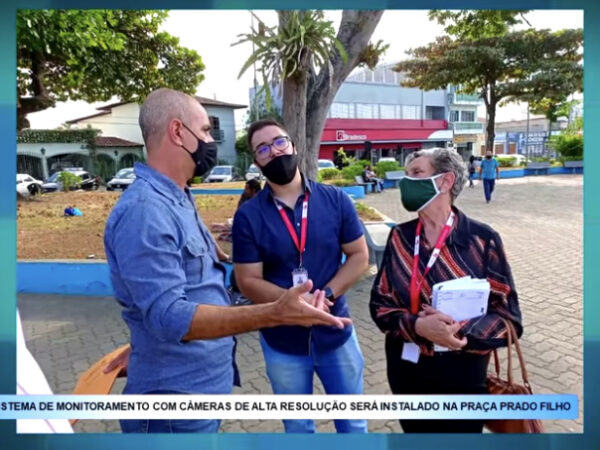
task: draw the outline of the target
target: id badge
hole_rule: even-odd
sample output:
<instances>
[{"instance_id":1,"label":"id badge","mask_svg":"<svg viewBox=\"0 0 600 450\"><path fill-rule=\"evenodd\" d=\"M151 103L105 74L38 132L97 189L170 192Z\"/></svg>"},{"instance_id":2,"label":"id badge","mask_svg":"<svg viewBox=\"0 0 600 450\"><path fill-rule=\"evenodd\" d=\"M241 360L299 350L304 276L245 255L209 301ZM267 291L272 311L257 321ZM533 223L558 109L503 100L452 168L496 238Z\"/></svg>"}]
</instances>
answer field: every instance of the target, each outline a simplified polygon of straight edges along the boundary
<instances>
[{"instance_id":1,"label":"id badge","mask_svg":"<svg viewBox=\"0 0 600 450\"><path fill-rule=\"evenodd\" d=\"M420 352L419 346L414 343L410 342L404 342L403 346L401 358L404 360L414 363L418 363Z\"/></svg>"},{"instance_id":2,"label":"id badge","mask_svg":"<svg viewBox=\"0 0 600 450\"><path fill-rule=\"evenodd\" d=\"M308 274L306 270L301 268L297 268L292 271L292 276L293 286L297 286L297 285L305 283L308 279Z\"/></svg>"}]
</instances>

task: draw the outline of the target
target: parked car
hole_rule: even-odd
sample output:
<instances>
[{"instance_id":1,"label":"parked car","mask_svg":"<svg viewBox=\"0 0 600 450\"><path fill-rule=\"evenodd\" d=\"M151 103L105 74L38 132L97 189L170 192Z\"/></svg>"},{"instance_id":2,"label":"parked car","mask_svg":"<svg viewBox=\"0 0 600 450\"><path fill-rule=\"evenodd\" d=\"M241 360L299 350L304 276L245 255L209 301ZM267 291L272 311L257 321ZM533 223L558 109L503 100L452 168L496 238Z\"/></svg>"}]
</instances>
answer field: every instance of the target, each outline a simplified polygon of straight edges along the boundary
<instances>
[{"instance_id":1,"label":"parked car","mask_svg":"<svg viewBox=\"0 0 600 450\"><path fill-rule=\"evenodd\" d=\"M124 190L130 186L135 180L136 176L133 168L123 168L118 171L111 180L107 183L106 188L108 191L112 191L116 189Z\"/></svg>"},{"instance_id":2,"label":"parked car","mask_svg":"<svg viewBox=\"0 0 600 450\"><path fill-rule=\"evenodd\" d=\"M397 162L396 158L392 157L383 157L379 159L378 162Z\"/></svg>"},{"instance_id":3,"label":"parked car","mask_svg":"<svg viewBox=\"0 0 600 450\"><path fill-rule=\"evenodd\" d=\"M71 190L76 190L80 189L87 190L97 190L100 183L99 177L92 176L81 168L67 168L53 174L42 185L44 192L54 192L62 190L62 184L59 180L60 173L63 171L70 172L80 177L81 181L76 185L71 188Z\"/></svg>"},{"instance_id":4,"label":"parked car","mask_svg":"<svg viewBox=\"0 0 600 450\"><path fill-rule=\"evenodd\" d=\"M318 162L318 170L334 168L336 168L333 162L333 161L326 159L319 159Z\"/></svg>"},{"instance_id":5,"label":"parked car","mask_svg":"<svg viewBox=\"0 0 600 450\"><path fill-rule=\"evenodd\" d=\"M249 181L249 180L253 179L264 180L265 178L261 171L260 170L255 164L251 164L247 171L245 175L245 179Z\"/></svg>"},{"instance_id":6,"label":"parked car","mask_svg":"<svg viewBox=\"0 0 600 450\"><path fill-rule=\"evenodd\" d=\"M42 181L36 179L27 174L17 174L16 185L17 193L24 197L35 196L43 191L42 185L43 185Z\"/></svg>"},{"instance_id":7,"label":"parked car","mask_svg":"<svg viewBox=\"0 0 600 450\"><path fill-rule=\"evenodd\" d=\"M217 182L229 182L241 179L235 167L231 165L222 165L220 166L216 166L212 169L210 173L206 178L204 182L208 183Z\"/></svg>"}]
</instances>

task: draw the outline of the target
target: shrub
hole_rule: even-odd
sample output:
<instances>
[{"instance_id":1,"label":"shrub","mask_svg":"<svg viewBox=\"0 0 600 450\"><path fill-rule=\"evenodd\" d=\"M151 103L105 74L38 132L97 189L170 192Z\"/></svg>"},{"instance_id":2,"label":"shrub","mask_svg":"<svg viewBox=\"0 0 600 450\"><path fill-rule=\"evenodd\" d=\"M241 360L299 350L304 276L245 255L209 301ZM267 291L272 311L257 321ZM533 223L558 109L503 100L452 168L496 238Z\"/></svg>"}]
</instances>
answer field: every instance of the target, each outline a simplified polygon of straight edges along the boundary
<instances>
[{"instance_id":1,"label":"shrub","mask_svg":"<svg viewBox=\"0 0 600 450\"><path fill-rule=\"evenodd\" d=\"M517 158L513 157L497 157L497 160L500 167L514 167L516 164Z\"/></svg>"},{"instance_id":2,"label":"shrub","mask_svg":"<svg viewBox=\"0 0 600 450\"><path fill-rule=\"evenodd\" d=\"M327 168L319 171L318 173L320 180L330 180L340 178L342 177L342 171L341 171L336 168Z\"/></svg>"},{"instance_id":3,"label":"shrub","mask_svg":"<svg viewBox=\"0 0 600 450\"><path fill-rule=\"evenodd\" d=\"M568 156L566 157L562 157L560 158L560 162L564 163L566 161L581 161L583 158L580 156Z\"/></svg>"},{"instance_id":4,"label":"shrub","mask_svg":"<svg viewBox=\"0 0 600 450\"><path fill-rule=\"evenodd\" d=\"M324 183L329 184L330 184L334 186L341 187L354 186L355 184L354 178L353 180L341 179L334 179L332 180L328 180Z\"/></svg>"},{"instance_id":5,"label":"shrub","mask_svg":"<svg viewBox=\"0 0 600 450\"><path fill-rule=\"evenodd\" d=\"M203 179L202 178L201 176L195 176L197 177L193 177L191 181L192 184L201 184Z\"/></svg>"},{"instance_id":6,"label":"shrub","mask_svg":"<svg viewBox=\"0 0 600 450\"><path fill-rule=\"evenodd\" d=\"M574 157L579 158L576 160L583 160L583 137L578 135L562 134L552 138L552 147L559 153L561 157Z\"/></svg>"},{"instance_id":7,"label":"shrub","mask_svg":"<svg viewBox=\"0 0 600 450\"><path fill-rule=\"evenodd\" d=\"M355 207L359 216L362 220L373 221L377 221L382 220L382 217L372 208L360 202L355 202Z\"/></svg>"},{"instance_id":8,"label":"shrub","mask_svg":"<svg viewBox=\"0 0 600 450\"><path fill-rule=\"evenodd\" d=\"M342 147L341 147L337 150L337 154L340 159L342 167L344 167L355 164L358 160L356 158L352 156L348 156L344 151Z\"/></svg>"},{"instance_id":9,"label":"shrub","mask_svg":"<svg viewBox=\"0 0 600 450\"><path fill-rule=\"evenodd\" d=\"M353 182L355 181L355 177L360 175L361 176L364 169L364 165L359 163L355 163L355 164L345 167L342 170L342 177L347 180L351 180Z\"/></svg>"},{"instance_id":10,"label":"shrub","mask_svg":"<svg viewBox=\"0 0 600 450\"><path fill-rule=\"evenodd\" d=\"M379 178L385 178L385 173L392 171L398 171L402 169L401 165L396 161L385 161L379 162L375 165L375 172Z\"/></svg>"},{"instance_id":11,"label":"shrub","mask_svg":"<svg viewBox=\"0 0 600 450\"><path fill-rule=\"evenodd\" d=\"M58 180L62 185L62 190L66 192L79 185L82 181L80 177L71 172L66 171L62 171L58 176Z\"/></svg>"}]
</instances>

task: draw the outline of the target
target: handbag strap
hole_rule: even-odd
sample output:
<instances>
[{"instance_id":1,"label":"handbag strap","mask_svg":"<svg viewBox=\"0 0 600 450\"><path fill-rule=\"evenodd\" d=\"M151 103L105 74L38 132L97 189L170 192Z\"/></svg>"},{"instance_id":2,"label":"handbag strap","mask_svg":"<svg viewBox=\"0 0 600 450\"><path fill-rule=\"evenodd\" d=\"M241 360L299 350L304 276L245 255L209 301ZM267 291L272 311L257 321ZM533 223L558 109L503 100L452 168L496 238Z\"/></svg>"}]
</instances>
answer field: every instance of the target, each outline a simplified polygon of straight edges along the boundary
<instances>
[{"instance_id":1,"label":"handbag strap","mask_svg":"<svg viewBox=\"0 0 600 450\"><path fill-rule=\"evenodd\" d=\"M506 328L507 338L507 361L508 365L507 372L507 378L509 385L513 385L512 370L512 355L511 351L512 347L513 335L507 321L503 318L500 319L504 322ZM500 378L500 363L497 349L493 350L495 368L496 376Z\"/></svg>"},{"instance_id":2,"label":"handbag strap","mask_svg":"<svg viewBox=\"0 0 600 450\"><path fill-rule=\"evenodd\" d=\"M513 336L513 340L516 351L521 369L523 383L530 393L533 393L528 379L528 373L526 367L525 361L523 355L521 351L519 340L515 329L513 325L509 320L503 319L510 331Z\"/></svg>"},{"instance_id":3,"label":"handbag strap","mask_svg":"<svg viewBox=\"0 0 600 450\"><path fill-rule=\"evenodd\" d=\"M515 329L511 322L503 318L501 318L507 330L507 358L508 364L507 373L507 377L509 385L513 385L512 370L512 355L511 350L513 343L515 347L521 369L523 384L531 394L532 390L528 380L528 374L526 368L525 361L521 351L518 337ZM500 367L497 349L493 350L496 375L500 377Z\"/></svg>"}]
</instances>

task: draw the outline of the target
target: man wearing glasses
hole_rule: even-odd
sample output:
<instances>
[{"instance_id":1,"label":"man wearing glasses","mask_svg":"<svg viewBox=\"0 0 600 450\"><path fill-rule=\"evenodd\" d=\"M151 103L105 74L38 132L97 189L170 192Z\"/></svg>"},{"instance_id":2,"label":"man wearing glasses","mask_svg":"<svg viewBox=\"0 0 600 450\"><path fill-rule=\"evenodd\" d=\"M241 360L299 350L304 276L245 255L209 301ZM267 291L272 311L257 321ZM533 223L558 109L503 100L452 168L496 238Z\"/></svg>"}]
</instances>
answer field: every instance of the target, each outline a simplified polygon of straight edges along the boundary
<instances>
[{"instance_id":1,"label":"man wearing glasses","mask_svg":"<svg viewBox=\"0 0 600 450\"><path fill-rule=\"evenodd\" d=\"M311 282L281 292L273 304L232 307L224 284L225 270L218 260L213 239L198 214L193 197L185 182L195 175L204 174L216 162L217 148L210 135L210 122L206 112L194 97L168 89L160 89L150 94L141 108L139 121L148 154L148 164L135 163L136 180L122 195L107 220L104 241L115 297L123 308L122 315L130 330L131 340L125 394L229 394L232 390L236 373L233 355L235 334L278 325L304 325L320 324L343 328L350 323L349 319L333 317L322 310L325 295L318 290L314 305L310 305L300 297L311 289ZM122 420L121 425L123 432L217 432L221 421L215 420Z\"/></svg>"},{"instance_id":2,"label":"man wearing glasses","mask_svg":"<svg viewBox=\"0 0 600 450\"><path fill-rule=\"evenodd\" d=\"M294 145L282 125L270 118L252 124L248 131L248 143L253 152L255 162L267 179L267 185L260 194L240 207L234 218L232 236L236 279L243 294L255 303L267 304L276 300L286 289L299 284L308 278L313 279L315 287L324 290L327 300L323 308L338 317L349 317L348 305L344 294L359 278L368 266L368 251L356 210L348 196L336 187L317 183L304 177L298 169L298 156ZM261 329L260 340L271 385L275 394L312 394L313 380L315 371L328 394L363 394L363 359L354 328L335 329L328 326L281 326L269 329ZM286 432L306 433L315 432L314 422L310 420L283 420ZM367 432L367 424L365 420L335 420L337 432ZM314 296L309 294L305 296L307 302L314 302ZM341 265L342 253L346 255L346 262Z\"/></svg>"}]
</instances>

